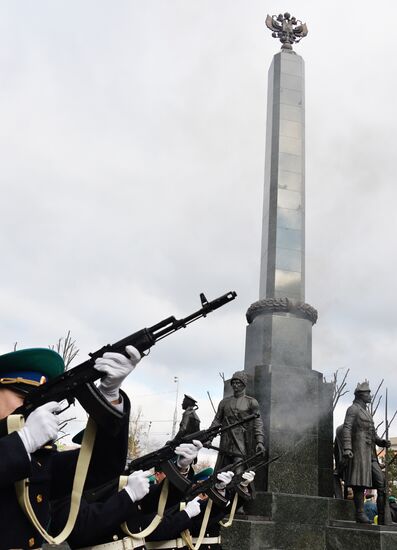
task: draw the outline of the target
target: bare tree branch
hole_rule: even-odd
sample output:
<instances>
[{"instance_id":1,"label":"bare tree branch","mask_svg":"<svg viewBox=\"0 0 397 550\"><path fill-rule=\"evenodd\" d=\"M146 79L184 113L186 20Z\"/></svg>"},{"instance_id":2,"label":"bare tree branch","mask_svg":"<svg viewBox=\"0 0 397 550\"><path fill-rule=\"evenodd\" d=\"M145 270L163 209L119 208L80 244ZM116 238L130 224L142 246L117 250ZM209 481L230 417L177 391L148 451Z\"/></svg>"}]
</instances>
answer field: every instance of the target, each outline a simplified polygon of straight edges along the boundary
<instances>
[{"instance_id":1,"label":"bare tree branch","mask_svg":"<svg viewBox=\"0 0 397 550\"><path fill-rule=\"evenodd\" d=\"M397 414L397 410L396 410L393 415L391 419L388 423L388 424L389 429L391 425L395 418Z\"/></svg>"},{"instance_id":2,"label":"bare tree branch","mask_svg":"<svg viewBox=\"0 0 397 550\"><path fill-rule=\"evenodd\" d=\"M332 398L333 404L333 410L335 410L337 404L340 398L344 395L350 391L345 389L347 384L346 380L348 375L350 371L350 368L347 369L345 373L341 382L339 384L338 381L339 372L342 368L336 370L333 374L333 400Z\"/></svg>"},{"instance_id":3,"label":"bare tree branch","mask_svg":"<svg viewBox=\"0 0 397 550\"><path fill-rule=\"evenodd\" d=\"M388 427L389 429L391 425L395 418L397 414L397 410L396 410L393 415L390 421L388 421ZM385 429L382 434L381 437L382 439L386 434L386 429ZM382 425L384 422L382 421L378 426ZM377 432L377 429L376 430Z\"/></svg>"},{"instance_id":4,"label":"bare tree branch","mask_svg":"<svg viewBox=\"0 0 397 550\"><path fill-rule=\"evenodd\" d=\"M56 345L49 346L49 348L55 351L61 355L64 361L65 365L65 370L67 370L71 363L79 353L79 349L77 348L75 340L72 340L70 330L68 330L66 337L60 337Z\"/></svg>"},{"instance_id":5,"label":"bare tree branch","mask_svg":"<svg viewBox=\"0 0 397 550\"><path fill-rule=\"evenodd\" d=\"M141 449L141 443L142 435L144 428L141 417L142 417L142 409L143 408L139 407L136 413L130 417L129 427L128 448L128 458L133 459L140 455Z\"/></svg>"},{"instance_id":6,"label":"bare tree branch","mask_svg":"<svg viewBox=\"0 0 397 550\"><path fill-rule=\"evenodd\" d=\"M378 399L378 401L376 405L371 412L371 413L373 417L376 413L378 409L383 396L381 394ZM371 404L371 408L372 410L373 403L372 401Z\"/></svg>"},{"instance_id":7,"label":"bare tree branch","mask_svg":"<svg viewBox=\"0 0 397 550\"><path fill-rule=\"evenodd\" d=\"M373 417L375 414L380 402L382 396L380 396L376 407L374 411L374 404L376 400L378 394L382 385L383 385L384 379L382 379L377 388L377 389L372 397L370 405L370 412Z\"/></svg>"}]
</instances>

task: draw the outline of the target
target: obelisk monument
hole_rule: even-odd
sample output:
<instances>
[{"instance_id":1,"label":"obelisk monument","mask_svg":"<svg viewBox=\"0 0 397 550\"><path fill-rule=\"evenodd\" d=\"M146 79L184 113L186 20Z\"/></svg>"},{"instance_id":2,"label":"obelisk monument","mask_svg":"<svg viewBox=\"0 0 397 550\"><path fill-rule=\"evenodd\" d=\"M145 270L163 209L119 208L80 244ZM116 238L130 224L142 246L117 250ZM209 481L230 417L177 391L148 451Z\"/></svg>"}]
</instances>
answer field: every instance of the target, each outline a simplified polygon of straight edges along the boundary
<instances>
[{"instance_id":1,"label":"obelisk monument","mask_svg":"<svg viewBox=\"0 0 397 550\"><path fill-rule=\"evenodd\" d=\"M267 474L261 481L263 491L328 496L332 490L332 411L329 384L324 384L322 374L312 370L312 327L317 321L317 311L305 302L305 88L303 59L293 51L292 46L307 34L307 26L286 13L266 18L266 24L282 43L282 50L275 55L269 70L268 83L264 199L259 300L251 305L247 312L248 326L246 336L245 369L249 377L249 393L257 398L260 405L265 427L266 443L270 457L282 454L280 459L270 465Z\"/></svg>"},{"instance_id":2,"label":"obelisk monument","mask_svg":"<svg viewBox=\"0 0 397 550\"><path fill-rule=\"evenodd\" d=\"M264 477L258 469L255 480L256 498L246 502L244 508L245 514L235 518L232 528L222 530L223 550L260 549L285 550L324 550L397 548L397 526L365 525L355 522L352 501L333 497L333 476L332 443L333 435L332 384L324 383L322 374L312 369L312 327L317 319L317 313L305 300L305 131L304 60L292 50L292 45L307 34L306 26L286 13L267 18L266 24L282 43L282 50L274 56L269 72L266 152L261 267L259 300L250 306L247 312L247 325L245 368L250 383L246 393L257 398L264 423L265 441L270 459L274 459Z\"/></svg>"}]
</instances>

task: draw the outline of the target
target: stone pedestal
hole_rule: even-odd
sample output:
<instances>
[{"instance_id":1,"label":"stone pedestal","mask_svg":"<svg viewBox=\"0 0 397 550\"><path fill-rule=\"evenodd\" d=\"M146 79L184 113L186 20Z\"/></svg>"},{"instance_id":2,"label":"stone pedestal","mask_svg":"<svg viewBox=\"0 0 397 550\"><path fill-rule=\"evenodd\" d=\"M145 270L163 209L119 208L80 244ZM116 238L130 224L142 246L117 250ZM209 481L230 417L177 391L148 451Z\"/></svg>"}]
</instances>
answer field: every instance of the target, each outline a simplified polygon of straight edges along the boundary
<instances>
[{"instance_id":1,"label":"stone pedestal","mask_svg":"<svg viewBox=\"0 0 397 550\"><path fill-rule=\"evenodd\" d=\"M354 523L354 506L352 501L278 493L258 493L256 500L245 506L246 514L237 515L232 527L222 530L222 550L385 550L397 549L397 524L390 526L366 525Z\"/></svg>"},{"instance_id":2,"label":"stone pedestal","mask_svg":"<svg viewBox=\"0 0 397 550\"><path fill-rule=\"evenodd\" d=\"M332 521L326 530L326 550L361 550L365 549L370 550L391 550L397 548L397 523L392 526L362 525L346 521Z\"/></svg>"},{"instance_id":3,"label":"stone pedestal","mask_svg":"<svg viewBox=\"0 0 397 550\"><path fill-rule=\"evenodd\" d=\"M249 377L247 392L258 400L264 425L265 442L270 458L281 455L279 460L269 465L268 472L258 474L256 485L259 489L275 492L292 493L304 495L332 496L332 474L333 464L332 449L333 429L332 406L332 386L324 383L322 374L311 369L311 331L318 314L310 305L288 299L266 299L252 304L247 313L248 322L246 344L245 370Z\"/></svg>"},{"instance_id":4,"label":"stone pedestal","mask_svg":"<svg viewBox=\"0 0 397 550\"><path fill-rule=\"evenodd\" d=\"M278 493L258 493L256 500L246 506L247 516L239 515L230 529L222 529L222 550L260 550L264 549L281 550L324 550L328 549L327 543L328 535L327 531L331 521L353 519L354 515L353 502L328 498L301 496ZM343 549L352 548L347 544Z\"/></svg>"}]
</instances>

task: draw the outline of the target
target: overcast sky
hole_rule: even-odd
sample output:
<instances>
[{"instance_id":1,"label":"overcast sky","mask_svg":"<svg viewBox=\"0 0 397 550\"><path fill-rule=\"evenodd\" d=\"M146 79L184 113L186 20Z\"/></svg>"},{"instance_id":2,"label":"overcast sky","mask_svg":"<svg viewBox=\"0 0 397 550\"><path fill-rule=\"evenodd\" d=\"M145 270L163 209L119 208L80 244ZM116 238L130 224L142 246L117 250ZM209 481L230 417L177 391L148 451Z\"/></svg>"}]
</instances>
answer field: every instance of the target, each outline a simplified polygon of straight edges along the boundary
<instances>
[{"instance_id":1,"label":"overcast sky","mask_svg":"<svg viewBox=\"0 0 397 550\"><path fill-rule=\"evenodd\" d=\"M228 376L243 368L247 306L258 299L268 66L281 45L264 26L265 16L289 9L309 26L309 36L294 48L306 61L306 301L319 310L319 319L313 330L313 368L330 377L337 368L350 368L349 393L342 402L334 422L339 423L357 382L368 378L374 387L383 378L397 407L397 312L395 234L397 229L395 168L397 116L395 47L397 4L387 0L375 17L373 2L301 2L288 6L275 2L227 0L34 1L4 0L0 6L0 241L2 261L0 292L1 314L0 351L51 344L70 329L80 348L80 362L93 350L170 315L184 316L200 307L199 293L205 291L209 300L232 289L239 293L236 301L155 346L150 356L142 361L126 386L136 409L141 405L144 420L152 420L152 434L160 439L169 434L176 396L173 376L179 376L179 391L197 397L204 426L213 417L206 391L210 391L216 405L223 394L219 371Z\"/></svg>"}]
</instances>

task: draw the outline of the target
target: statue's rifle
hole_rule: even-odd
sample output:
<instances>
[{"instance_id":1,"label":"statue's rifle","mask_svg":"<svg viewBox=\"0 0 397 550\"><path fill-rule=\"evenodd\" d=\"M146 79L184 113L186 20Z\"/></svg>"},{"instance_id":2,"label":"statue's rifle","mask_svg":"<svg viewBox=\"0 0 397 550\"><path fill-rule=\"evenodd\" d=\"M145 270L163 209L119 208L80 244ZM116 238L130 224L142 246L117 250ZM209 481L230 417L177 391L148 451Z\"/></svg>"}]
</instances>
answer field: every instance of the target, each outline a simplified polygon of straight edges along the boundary
<instances>
[{"instance_id":1,"label":"statue's rifle","mask_svg":"<svg viewBox=\"0 0 397 550\"><path fill-rule=\"evenodd\" d=\"M385 436L386 440L385 457L385 468L384 472L385 478L385 491L384 514L384 525L392 525L392 521L388 495L389 491L388 467L387 452L387 446L389 439L389 434L388 411L388 391L386 387L385 402Z\"/></svg>"},{"instance_id":2,"label":"statue's rifle","mask_svg":"<svg viewBox=\"0 0 397 550\"><path fill-rule=\"evenodd\" d=\"M153 467L160 467L162 471L166 474L169 480L183 492L187 490L191 484L190 480L181 475L175 463L175 450L181 443L191 443L195 440L199 441L204 445L215 437L231 430L236 427L252 421L260 415L256 413L250 415L239 421L227 426L223 426L218 424L207 429L198 431L178 438L174 438L161 448L131 461L125 473L128 475L134 471L139 470L147 470Z\"/></svg>"}]
</instances>

